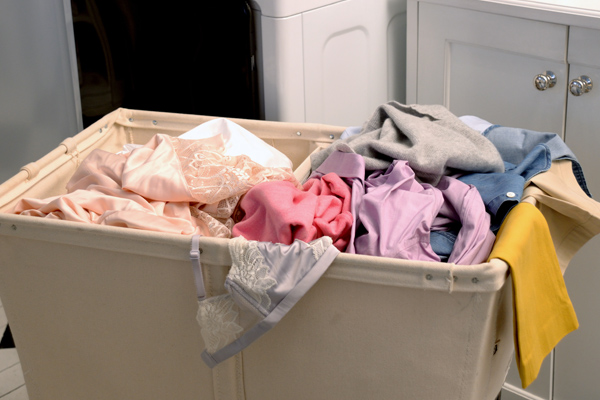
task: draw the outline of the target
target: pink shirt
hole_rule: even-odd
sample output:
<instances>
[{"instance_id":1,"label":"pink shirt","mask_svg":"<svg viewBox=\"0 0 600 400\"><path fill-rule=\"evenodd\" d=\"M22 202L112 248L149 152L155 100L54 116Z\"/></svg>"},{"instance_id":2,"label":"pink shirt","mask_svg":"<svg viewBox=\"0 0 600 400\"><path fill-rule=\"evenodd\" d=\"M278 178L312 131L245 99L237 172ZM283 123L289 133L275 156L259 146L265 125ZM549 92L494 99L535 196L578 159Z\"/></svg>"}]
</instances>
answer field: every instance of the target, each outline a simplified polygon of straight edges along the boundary
<instances>
[{"instance_id":1,"label":"pink shirt","mask_svg":"<svg viewBox=\"0 0 600 400\"><path fill-rule=\"evenodd\" d=\"M348 246L353 219L351 212L351 189L337 174L331 173L319 178L309 179L303 186L302 191L288 182L265 182L258 185L249 190L240 203L240 210L245 214L242 220L234 226L232 232L233 236L242 236L248 240L265 241L275 243L291 244L296 238L306 243L323 236L330 236L333 240L333 245L342 251Z\"/></svg>"}]
</instances>

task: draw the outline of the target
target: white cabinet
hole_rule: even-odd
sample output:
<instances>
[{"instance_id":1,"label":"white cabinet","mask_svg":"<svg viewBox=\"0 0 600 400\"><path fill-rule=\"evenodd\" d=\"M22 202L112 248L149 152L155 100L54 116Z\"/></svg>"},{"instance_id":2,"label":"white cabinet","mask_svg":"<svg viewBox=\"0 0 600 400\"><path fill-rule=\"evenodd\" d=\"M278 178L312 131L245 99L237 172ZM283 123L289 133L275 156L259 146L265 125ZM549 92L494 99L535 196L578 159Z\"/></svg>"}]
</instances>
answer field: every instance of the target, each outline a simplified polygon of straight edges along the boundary
<instances>
[{"instance_id":1,"label":"white cabinet","mask_svg":"<svg viewBox=\"0 0 600 400\"><path fill-rule=\"evenodd\" d=\"M568 67L566 62L568 27L560 25L434 4L419 2L418 39L417 102L423 104L442 103L457 115L471 114L505 126L531 127L540 130L562 133L566 92L558 86L567 79ZM554 71L559 83L550 89L541 92L533 86L533 77L548 70Z\"/></svg>"},{"instance_id":2,"label":"white cabinet","mask_svg":"<svg viewBox=\"0 0 600 400\"><path fill-rule=\"evenodd\" d=\"M580 323L580 329L567 336L556 348L556 358L554 388L554 399L560 400L577 399L600 399L600 292L596 284L600 281L600 237L595 237L576 255L565 276L565 280ZM598 129L600 122L600 30L576 27L570 27L568 56L569 68L569 80L576 79L582 75L589 76L598 86L582 96L568 96L565 141L575 153L582 164L591 193L596 199L600 199L600 133Z\"/></svg>"},{"instance_id":3,"label":"white cabinet","mask_svg":"<svg viewBox=\"0 0 600 400\"><path fill-rule=\"evenodd\" d=\"M600 134L597 127L600 123L600 10L575 9L573 2L556 0L551 2L536 1L408 0L407 59L407 103L444 104L456 115L475 115L497 124L560 133L581 162L592 195L600 199ZM565 275L565 280L580 323L579 330L570 334L559 343L553 357L547 357L537 380L523 392L514 362L506 379L512 391L503 391L503 399L600 399L600 312L600 291L596 288L600 278L600 238L596 237L585 246L572 261ZM569 83L585 75L597 86L578 97L570 93ZM553 71L557 84L545 90L538 90L533 83L536 75L546 75L546 71ZM585 7L598 7L597 2L586 2Z\"/></svg>"}]
</instances>

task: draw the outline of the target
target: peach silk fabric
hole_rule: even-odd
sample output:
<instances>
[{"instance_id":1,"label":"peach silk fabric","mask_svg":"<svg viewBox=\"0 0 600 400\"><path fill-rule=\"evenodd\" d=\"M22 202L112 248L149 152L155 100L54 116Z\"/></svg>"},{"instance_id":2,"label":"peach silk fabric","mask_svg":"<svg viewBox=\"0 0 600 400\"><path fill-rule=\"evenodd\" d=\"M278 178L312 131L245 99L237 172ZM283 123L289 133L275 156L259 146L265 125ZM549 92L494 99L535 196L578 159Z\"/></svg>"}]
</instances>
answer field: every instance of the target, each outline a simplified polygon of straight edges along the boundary
<instances>
[{"instance_id":1,"label":"peach silk fabric","mask_svg":"<svg viewBox=\"0 0 600 400\"><path fill-rule=\"evenodd\" d=\"M228 156L222 155L222 140L219 136L198 140L185 140L158 133L144 146L126 154L116 154L96 149L85 159L67 184L67 194L44 199L21 199L12 211L18 214L98 224L189 235L196 234L217 237L230 237L233 224L232 215L241 196L258 183L274 180L286 181L294 187L300 187L290 168L267 168L253 161L246 155Z\"/></svg>"}]
</instances>

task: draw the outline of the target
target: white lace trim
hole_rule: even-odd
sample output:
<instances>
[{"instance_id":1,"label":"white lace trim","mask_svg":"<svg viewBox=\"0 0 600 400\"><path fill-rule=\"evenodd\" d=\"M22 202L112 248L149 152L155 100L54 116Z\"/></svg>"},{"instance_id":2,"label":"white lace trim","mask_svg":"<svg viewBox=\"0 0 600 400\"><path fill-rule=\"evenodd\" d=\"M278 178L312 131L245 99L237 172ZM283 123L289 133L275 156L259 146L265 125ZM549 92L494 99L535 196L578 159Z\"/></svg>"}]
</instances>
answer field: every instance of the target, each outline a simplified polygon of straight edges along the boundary
<instances>
[{"instance_id":1,"label":"white lace trim","mask_svg":"<svg viewBox=\"0 0 600 400\"><path fill-rule=\"evenodd\" d=\"M232 260L232 265L227 278L236 283L244 288L246 293L252 297L257 303L265 309L269 308L271 304L271 299L266 293L267 290L277 284L276 280L269 276L269 268L265 263L264 257L258 248L258 242L254 241L248 241L242 237L233 238L229 243L229 247Z\"/></svg>"},{"instance_id":2,"label":"white lace trim","mask_svg":"<svg viewBox=\"0 0 600 400\"><path fill-rule=\"evenodd\" d=\"M238 309L230 294L226 294L201 300L198 304L197 320L201 328L201 334L205 343L206 350L212 353L237 339L243 329L237 322L239 315Z\"/></svg>"},{"instance_id":3,"label":"white lace trim","mask_svg":"<svg viewBox=\"0 0 600 400\"><path fill-rule=\"evenodd\" d=\"M275 180L290 181L299 187L299 183L295 177L291 168L273 168L265 167L253 161L247 155L233 156L224 155L221 148L215 147L202 140L188 140L169 137L180 162L182 173L191 194L199 203L208 204L216 203L234 196L241 196L258 183Z\"/></svg>"},{"instance_id":4,"label":"white lace trim","mask_svg":"<svg viewBox=\"0 0 600 400\"><path fill-rule=\"evenodd\" d=\"M332 240L329 236L324 236L309 243L309 245L313 252L314 259L318 261L325 252L332 244Z\"/></svg>"}]
</instances>

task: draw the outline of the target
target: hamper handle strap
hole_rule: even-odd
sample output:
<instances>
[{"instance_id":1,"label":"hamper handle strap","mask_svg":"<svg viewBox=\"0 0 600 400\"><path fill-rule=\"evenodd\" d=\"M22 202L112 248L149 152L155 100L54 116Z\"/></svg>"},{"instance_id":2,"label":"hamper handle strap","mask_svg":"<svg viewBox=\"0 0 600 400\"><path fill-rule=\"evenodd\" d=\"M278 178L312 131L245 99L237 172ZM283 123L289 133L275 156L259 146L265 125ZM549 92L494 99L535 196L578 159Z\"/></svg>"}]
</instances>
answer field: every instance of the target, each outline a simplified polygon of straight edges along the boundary
<instances>
[{"instance_id":1,"label":"hamper handle strap","mask_svg":"<svg viewBox=\"0 0 600 400\"><path fill-rule=\"evenodd\" d=\"M192 268L194 273L194 278L198 300L203 300L206 296L206 294L203 277L201 266L199 242L201 235L193 235L192 237L190 255L190 260L192 264Z\"/></svg>"}]
</instances>

